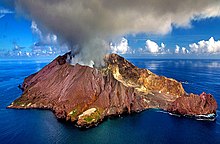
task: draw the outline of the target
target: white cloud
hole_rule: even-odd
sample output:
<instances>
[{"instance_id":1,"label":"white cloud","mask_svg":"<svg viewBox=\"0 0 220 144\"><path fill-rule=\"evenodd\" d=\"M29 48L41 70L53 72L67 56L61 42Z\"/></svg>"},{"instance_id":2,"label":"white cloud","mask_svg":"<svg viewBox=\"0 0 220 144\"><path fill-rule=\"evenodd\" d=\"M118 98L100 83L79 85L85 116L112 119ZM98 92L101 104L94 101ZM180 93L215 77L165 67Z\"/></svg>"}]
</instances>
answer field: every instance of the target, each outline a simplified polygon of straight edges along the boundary
<instances>
[{"instance_id":1,"label":"white cloud","mask_svg":"<svg viewBox=\"0 0 220 144\"><path fill-rule=\"evenodd\" d=\"M58 0L18 0L16 8L17 6L24 13L29 14L29 16L50 30L64 41L68 43L69 46L74 48L77 44L76 50L73 49L72 52L76 51L84 53L83 58L86 59L97 59L98 55L101 60L106 49L98 43L98 45L91 47L86 47L91 45L91 42L95 42L96 38L105 41L129 34L136 34L140 33L153 34L166 34L172 31L173 27L190 27L193 20L197 20L220 16L220 0L183 0L185 1L177 0L62 0L62 2ZM150 52L156 53L160 53L164 51L164 45L159 46L155 45L152 49L150 44ZM126 45L123 50L119 49L121 53L126 53Z\"/></svg>"},{"instance_id":2,"label":"white cloud","mask_svg":"<svg viewBox=\"0 0 220 144\"><path fill-rule=\"evenodd\" d=\"M189 44L190 49L192 53L202 54L203 53L208 53L212 54L219 53L220 51L220 40L215 41L213 37L211 37L208 41L202 40L197 43Z\"/></svg>"},{"instance_id":3,"label":"white cloud","mask_svg":"<svg viewBox=\"0 0 220 144\"><path fill-rule=\"evenodd\" d=\"M57 44L57 36L53 34L47 34L45 37L45 42L48 44Z\"/></svg>"},{"instance_id":4,"label":"white cloud","mask_svg":"<svg viewBox=\"0 0 220 144\"><path fill-rule=\"evenodd\" d=\"M57 41L57 36L53 34L47 33L48 34L43 34L42 32L38 27L38 26L35 21L32 21L31 28L33 33L37 35L39 37L39 41L38 43L42 45L54 45L55 43L55 46L58 42Z\"/></svg>"},{"instance_id":5,"label":"white cloud","mask_svg":"<svg viewBox=\"0 0 220 144\"><path fill-rule=\"evenodd\" d=\"M187 54L190 53L189 50L188 50L184 47L182 47L182 52L183 54Z\"/></svg>"},{"instance_id":6,"label":"white cloud","mask_svg":"<svg viewBox=\"0 0 220 144\"><path fill-rule=\"evenodd\" d=\"M128 40L127 39L123 37L119 43L117 44L110 43L110 47L112 52L114 53L125 54L128 52L129 48L128 44Z\"/></svg>"},{"instance_id":7,"label":"white cloud","mask_svg":"<svg viewBox=\"0 0 220 144\"><path fill-rule=\"evenodd\" d=\"M161 43L161 48L165 48L165 44L163 43Z\"/></svg>"},{"instance_id":8,"label":"white cloud","mask_svg":"<svg viewBox=\"0 0 220 144\"><path fill-rule=\"evenodd\" d=\"M116 53L120 53L123 54L127 53L127 55L130 51L130 54L150 54L154 55L165 54L172 54L181 56L186 55L191 55L196 54L203 55L208 53L209 54L213 54L220 53L220 40L215 41L213 37L211 37L208 41L203 40L196 43L189 44L189 47L182 47L178 45L175 46L175 49L168 49L164 43L159 44L151 40L146 40L146 44L144 49L143 47L131 49L128 45L128 39L127 41L124 37L118 45L115 45L111 44L111 50Z\"/></svg>"},{"instance_id":9,"label":"white cloud","mask_svg":"<svg viewBox=\"0 0 220 144\"><path fill-rule=\"evenodd\" d=\"M14 13L14 12L7 9L2 8L1 10L0 8L0 18L3 18L6 14L10 14Z\"/></svg>"},{"instance_id":10,"label":"white cloud","mask_svg":"<svg viewBox=\"0 0 220 144\"><path fill-rule=\"evenodd\" d=\"M149 40L146 41L146 46L145 47L147 52L155 54L165 54L166 53L165 48L165 44L163 43L161 43L160 47L156 42Z\"/></svg>"},{"instance_id":11,"label":"white cloud","mask_svg":"<svg viewBox=\"0 0 220 144\"><path fill-rule=\"evenodd\" d=\"M176 47L174 53L177 54L189 54L191 52L189 50L184 47L180 48L180 46L176 45Z\"/></svg>"},{"instance_id":12,"label":"white cloud","mask_svg":"<svg viewBox=\"0 0 220 144\"><path fill-rule=\"evenodd\" d=\"M180 50L180 48L177 44L176 46L175 53L178 54L179 54Z\"/></svg>"},{"instance_id":13,"label":"white cloud","mask_svg":"<svg viewBox=\"0 0 220 144\"><path fill-rule=\"evenodd\" d=\"M1 9L0 10L0 14L7 14L14 13L14 12L7 9L3 9L5 8Z\"/></svg>"},{"instance_id":14,"label":"white cloud","mask_svg":"<svg viewBox=\"0 0 220 144\"><path fill-rule=\"evenodd\" d=\"M35 33L39 35L40 37L42 34L42 33L38 27L35 21L32 21L31 28L33 33Z\"/></svg>"},{"instance_id":15,"label":"white cloud","mask_svg":"<svg viewBox=\"0 0 220 144\"><path fill-rule=\"evenodd\" d=\"M80 35L79 38L87 36L92 36L98 32L102 37L115 35L118 36L133 33L138 33L142 32L147 33L165 34L171 31L173 25L179 27L190 27L192 20L197 20L220 16L220 0L186 0L182 1L178 0L170 0L166 1L162 0L154 1L156 0L140 0L136 1L128 0L127 1L123 0L95 0L91 1L85 0L62 0L62 4L60 1L31 0L19 0L17 4L33 17L41 21L42 24L47 24L48 27L57 33L63 34L64 39L75 38L75 34ZM79 34L78 30L83 30ZM64 23L67 19L69 22Z\"/></svg>"},{"instance_id":16,"label":"white cloud","mask_svg":"<svg viewBox=\"0 0 220 144\"><path fill-rule=\"evenodd\" d=\"M31 46L32 50L32 51L29 55L37 56L60 54L64 53L68 51L68 49L67 45L63 44L60 44L56 35L50 33L46 33L42 31L41 30L38 26L36 22L34 21L32 21L31 28L33 34L36 34L37 38L36 42Z\"/></svg>"}]
</instances>

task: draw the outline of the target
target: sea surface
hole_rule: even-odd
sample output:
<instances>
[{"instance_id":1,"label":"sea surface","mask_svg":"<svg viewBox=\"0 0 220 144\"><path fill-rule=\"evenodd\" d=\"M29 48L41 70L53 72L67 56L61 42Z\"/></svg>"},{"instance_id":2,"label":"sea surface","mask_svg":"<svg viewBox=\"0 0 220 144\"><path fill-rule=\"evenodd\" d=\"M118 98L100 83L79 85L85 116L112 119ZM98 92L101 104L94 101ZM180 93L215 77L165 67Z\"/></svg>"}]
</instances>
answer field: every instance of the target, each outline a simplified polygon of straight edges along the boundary
<instances>
[{"instance_id":1,"label":"sea surface","mask_svg":"<svg viewBox=\"0 0 220 144\"><path fill-rule=\"evenodd\" d=\"M155 144L163 143L186 144L204 144L208 143L215 144L220 144L220 117L218 116L216 121L212 122L208 121L199 121L194 119L169 115L168 113L158 110L147 110L137 114L116 118L108 119L98 126L94 128L83 130L77 128L72 124L58 121L50 110L25 110L5 109L8 105L22 94L22 91L17 86L23 82L23 79L29 75L38 71L44 66L50 62L50 60L4 60L6 59L0 61L0 143L5 144L9 143L14 144L20 143L29 144L33 144L37 143L44 144L52 143L71 144L103 144L107 143L120 144L124 143L128 144L132 144L136 143L140 144L144 143ZM186 91L200 94L204 91L213 94L219 105L220 105L220 60L157 60L135 59L130 59L136 66L149 69L153 72L159 75L163 75L167 77L173 78L181 82ZM220 109L218 108L217 114L220 115Z\"/></svg>"}]
</instances>

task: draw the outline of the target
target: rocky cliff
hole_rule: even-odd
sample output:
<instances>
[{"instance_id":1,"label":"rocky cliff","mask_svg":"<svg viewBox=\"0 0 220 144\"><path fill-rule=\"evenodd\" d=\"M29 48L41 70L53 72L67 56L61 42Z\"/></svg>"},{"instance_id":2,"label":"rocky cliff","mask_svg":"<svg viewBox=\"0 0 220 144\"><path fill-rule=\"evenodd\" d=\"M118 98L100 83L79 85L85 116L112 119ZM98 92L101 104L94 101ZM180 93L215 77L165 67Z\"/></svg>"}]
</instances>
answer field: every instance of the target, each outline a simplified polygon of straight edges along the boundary
<instances>
[{"instance_id":1,"label":"rocky cliff","mask_svg":"<svg viewBox=\"0 0 220 144\"><path fill-rule=\"evenodd\" d=\"M67 54L63 56L59 56L37 73L31 75L25 79L22 85L23 92L22 96L10 104L9 108L28 109L32 108L47 109L52 110L58 119L75 122L78 127L88 127L96 125L106 117L114 115L119 115L125 113L138 112L146 109L157 108L176 114L194 116L208 115L210 114L215 115L217 107L217 104L212 95L203 93L199 96L194 94L187 94L180 83L173 79L157 75L146 69L140 69L135 66L122 57L115 54L108 55L105 59L106 66L101 68L93 68L77 64L73 66L66 62Z\"/></svg>"}]
</instances>

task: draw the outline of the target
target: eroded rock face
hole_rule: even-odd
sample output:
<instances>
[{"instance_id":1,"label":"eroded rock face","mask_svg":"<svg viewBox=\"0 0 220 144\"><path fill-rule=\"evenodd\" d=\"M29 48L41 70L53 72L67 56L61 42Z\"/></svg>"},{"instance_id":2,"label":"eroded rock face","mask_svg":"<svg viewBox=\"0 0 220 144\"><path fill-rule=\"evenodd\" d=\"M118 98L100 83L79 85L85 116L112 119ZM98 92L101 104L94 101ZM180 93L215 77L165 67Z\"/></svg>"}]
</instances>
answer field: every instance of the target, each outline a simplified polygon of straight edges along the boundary
<instances>
[{"instance_id":1,"label":"eroded rock face","mask_svg":"<svg viewBox=\"0 0 220 144\"><path fill-rule=\"evenodd\" d=\"M178 98L170 105L169 106L167 110L170 112L177 114L184 115L192 115L190 116L199 115L206 115L210 114L215 113L217 108L217 104L213 96L209 94L207 94L203 92L200 96L192 94L184 96Z\"/></svg>"},{"instance_id":2,"label":"eroded rock face","mask_svg":"<svg viewBox=\"0 0 220 144\"><path fill-rule=\"evenodd\" d=\"M73 66L66 62L67 54L63 56L59 56L37 73L31 75L25 79L22 88L24 90L22 96L13 102L8 108L18 108L25 109L34 108L49 109L53 111L58 119L71 120L81 127L89 127L97 124L106 117L114 115L119 115L125 113L137 112L151 108L157 108L178 114L185 115L215 114L217 108L217 104L213 97L204 93L199 96L192 94L188 95L184 90L181 83L177 82L176 80L157 75L146 69L139 69L122 57L115 54L110 54L105 58L106 66L103 68L97 69L77 64Z\"/></svg>"}]
</instances>

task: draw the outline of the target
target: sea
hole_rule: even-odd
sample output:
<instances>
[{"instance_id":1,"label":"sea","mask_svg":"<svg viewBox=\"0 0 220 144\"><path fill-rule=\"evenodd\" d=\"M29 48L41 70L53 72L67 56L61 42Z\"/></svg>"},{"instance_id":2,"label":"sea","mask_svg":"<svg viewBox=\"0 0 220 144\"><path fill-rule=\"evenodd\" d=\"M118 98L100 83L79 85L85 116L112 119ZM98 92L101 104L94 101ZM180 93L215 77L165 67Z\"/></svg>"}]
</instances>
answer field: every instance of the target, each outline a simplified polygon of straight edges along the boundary
<instances>
[{"instance_id":1,"label":"sea","mask_svg":"<svg viewBox=\"0 0 220 144\"><path fill-rule=\"evenodd\" d=\"M156 109L146 110L142 112L120 117L107 119L102 123L96 127L88 129L81 129L77 128L71 123L58 121L52 112L48 110L35 110L37 109L25 110L7 109L6 107L17 98L21 96L22 92L17 86L23 82L24 78L31 74L36 72L49 63L52 59L19 59L15 60L11 59L0 59L0 144L49 144L53 143L64 144L134 144L206 144L220 144L220 108L218 108L216 121L207 121L197 120L190 118L175 116L163 111ZM194 93L199 94L203 92L212 94L220 106L220 60L176 60L134 59L129 59L132 63L141 68L146 68L159 75L161 75L178 80L183 86L188 93Z\"/></svg>"}]
</instances>

